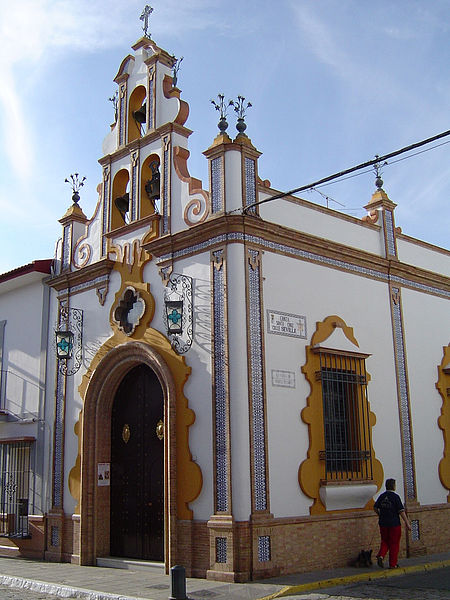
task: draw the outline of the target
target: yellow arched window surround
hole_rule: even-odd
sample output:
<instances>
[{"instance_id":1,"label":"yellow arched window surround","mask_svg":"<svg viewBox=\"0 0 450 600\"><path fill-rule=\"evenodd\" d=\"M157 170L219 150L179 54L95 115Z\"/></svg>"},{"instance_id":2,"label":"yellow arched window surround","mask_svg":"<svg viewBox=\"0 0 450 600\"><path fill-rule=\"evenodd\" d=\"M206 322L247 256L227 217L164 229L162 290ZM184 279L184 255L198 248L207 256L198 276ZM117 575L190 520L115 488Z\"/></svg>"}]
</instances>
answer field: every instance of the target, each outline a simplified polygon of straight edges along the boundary
<instances>
[{"instance_id":1,"label":"yellow arched window surround","mask_svg":"<svg viewBox=\"0 0 450 600\"><path fill-rule=\"evenodd\" d=\"M302 420L308 425L309 443L307 458L299 467L299 483L304 493L315 500L310 514L325 512L326 508L320 496L320 488L329 485L375 484L379 489L383 479L383 470L374 453L371 440L371 431L376 421L375 415L371 412L367 392L367 385L371 377L366 371L365 360L369 355L359 352L359 347L352 330L342 319L336 316L329 316L322 322L318 323L310 344L306 349L306 362L302 370L311 387L311 392L307 400L307 405L301 412ZM339 327L348 341L342 350L337 349L333 343L328 346L326 342L332 335Z\"/></svg>"},{"instance_id":2,"label":"yellow arched window surround","mask_svg":"<svg viewBox=\"0 0 450 600\"><path fill-rule=\"evenodd\" d=\"M436 386L443 400L441 414L438 420L438 424L443 432L444 440L444 453L439 465L439 475L442 485L448 490L450 490L450 344L443 348L444 354L441 364L438 368L439 378ZM450 492L447 497L447 501L450 502Z\"/></svg>"}]
</instances>

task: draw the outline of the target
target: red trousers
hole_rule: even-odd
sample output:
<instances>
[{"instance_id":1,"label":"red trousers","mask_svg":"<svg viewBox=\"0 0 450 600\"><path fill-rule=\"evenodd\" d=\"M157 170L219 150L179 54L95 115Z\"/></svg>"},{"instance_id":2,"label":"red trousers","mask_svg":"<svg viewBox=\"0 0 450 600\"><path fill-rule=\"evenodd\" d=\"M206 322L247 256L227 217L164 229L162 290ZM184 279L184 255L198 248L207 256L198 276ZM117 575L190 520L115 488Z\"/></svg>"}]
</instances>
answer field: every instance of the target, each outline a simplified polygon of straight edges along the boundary
<instances>
[{"instance_id":1,"label":"red trousers","mask_svg":"<svg viewBox=\"0 0 450 600\"><path fill-rule=\"evenodd\" d=\"M377 556L384 558L388 551L389 553L389 566L394 568L397 564L401 534L401 525L388 527L380 526L381 544Z\"/></svg>"}]
</instances>

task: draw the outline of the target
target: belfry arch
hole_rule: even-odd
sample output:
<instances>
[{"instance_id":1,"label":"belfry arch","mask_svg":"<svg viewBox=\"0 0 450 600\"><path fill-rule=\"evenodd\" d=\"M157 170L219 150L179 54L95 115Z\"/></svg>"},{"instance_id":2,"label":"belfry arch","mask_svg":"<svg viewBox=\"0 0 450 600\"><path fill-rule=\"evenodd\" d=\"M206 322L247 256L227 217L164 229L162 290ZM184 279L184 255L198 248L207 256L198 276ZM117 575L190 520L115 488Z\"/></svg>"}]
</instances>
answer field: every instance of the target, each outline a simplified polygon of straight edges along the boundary
<instances>
[{"instance_id":1,"label":"belfry arch","mask_svg":"<svg viewBox=\"0 0 450 600\"><path fill-rule=\"evenodd\" d=\"M176 383L169 367L161 354L144 342L131 341L115 347L102 358L92 374L86 391L81 419L82 431L81 454L80 525L80 563L86 565L95 564L97 557L108 556L110 549L110 511L109 498L110 488L97 486L97 464L111 462L111 411L116 392L120 383L128 372L139 364L147 365L156 375L163 391L164 409L164 452L165 548L164 555L166 568L170 567L175 559L177 544L176 522L177 518L177 477L175 457L177 453L177 396Z\"/></svg>"}]
</instances>

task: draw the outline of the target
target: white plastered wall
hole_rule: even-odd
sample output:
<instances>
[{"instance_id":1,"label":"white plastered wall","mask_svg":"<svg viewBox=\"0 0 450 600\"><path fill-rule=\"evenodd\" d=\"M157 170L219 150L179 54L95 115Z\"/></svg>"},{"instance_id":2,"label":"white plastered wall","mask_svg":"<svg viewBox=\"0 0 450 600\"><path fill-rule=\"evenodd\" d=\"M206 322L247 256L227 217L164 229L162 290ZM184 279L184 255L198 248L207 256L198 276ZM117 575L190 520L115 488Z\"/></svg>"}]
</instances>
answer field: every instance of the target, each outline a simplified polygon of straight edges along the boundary
<instances>
[{"instance_id":1,"label":"white plastered wall","mask_svg":"<svg viewBox=\"0 0 450 600\"><path fill-rule=\"evenodd\" d=\"M37 514L41 514L50 508L47 502L47 482L51 471L49 462L44 457L51 455L51 423L45 420L44 410L45 402L46 356L45 348L47 331L48 307L48 290L42 280L47 276L35 274L36 280L32 283L22 285L17 280L18 286L6 293L0 294L0 319L5 321L3 354L4 384L5 399L4 406L11 414L7 421L0 422L0 437L4 439L11 438L32 437L36 438L33 450L35 452L34 475L32 484L33 494L30 498L30 510Z\"/></svg>"},{"instance_id":2,"label":"white plastered wall","mask_svg":"<svg viewBox=\"0 0 450 600\"><path fill-rule=\"evenodd\" d=\"M409 264L431 271L437 272L446 276L450 276L450 253L444 250L440 250L409 240L400 238L396 240L399 259L403 262Z\"/></svg>"},{"instance_id":3,"label":"white plastered wall","mask_svg":"<svg viewBox=\"0 0 450 600\"><path fill-rule=\"evenodd\" d=\"M7 370L5 408L21 418L38 417L40 392L44 383L40 378L41 360L46 360L41 355L41 339L42 319L48 316L42 314L44 285L39 281L15 289L1 295L1 319L6 321L3 352L3 370ZM22 426L20 435L26 435ZM8 423L8 430L11 431L12 423Z\"/></svg>"},{"instance_id":4,"label":"white plastered wall","mask_svg":"<svg viewBox=\"0 0 450 600\"><path fill-rule=\"evenodd\" d=\"M208 520L213 512L213 457L212 424L211 335L211 290L209 253L205 253L192 258L175 261L173 269L175 273L181 273L193 278L193 342L192 346L185 355L186 363L192 370L190 375L184 387L184 393L188 401L188 406L195 412L195 422L189 427L189 446L192 454L192 458L201 468L203 480L202 489L197 499L190 503L190 507L194 512L194 520ZM163 309L162 304L158 318L153 320L152 326L165 331L161 316ZM163 290L161 286L161 295Z\"/></svg>"},{"instance_id":5,"label":"white plastered wall","mask_svg":"<svg viewBox=\"0 0 450 600\"><path fill-rule=\"evenodd\" d=\"M377 255L383 255L382 239L378 230L365 224L358 219L343 215L337 211L329 210L321 206L317 206L312 203L306 205L286 200L280 199L261 205L260 210L261 217L265 220L302 232L342 244ZM264 194L260 194L260 199L264 198Z\"/></svg>"},{"instance_id":6,"label":"white plastered wall","mask_svg":"<svg viewBox=\"0 0 450 600\"><path fill-rule=\"evenodd\" d=\"M439 461L443 458L444 444L443 433L436 422L441 413L442 399L435 386L438 379L438 369L443 357L443 348L450 342L450 308L449 301L441 298L407 289L402 289L402 300L406 350L407 354L411 412L415 457L417 492L417 499L422 504L446 503L448 491L441 484L438 471Z\"/></svg>"},{"instance_id":7,"label":"white plastered wall","mask_svg":"<svg viewBox=\"0 0 450 600\"><path fill-rule=\"evenodd\" d=\"M64 509L67 514L72 514L76 506L76 500L71 496L68 484L70 471L74 467L78 451L78 438L74 431L74 426L78 421L83 405L78 389L84 375L89 367L92 360L100 348L112 334L109 319L111 304L120 285L120 276L118 272L112 271L110 276L109 289L105 304L101 306L95 289L90 289L70 297L70 307L83 310L83 346L82 365L76 374L67 377L65 415L64 464ZM50 349L49 354L49 380L50 386L49 409L53 414L55 399L54 389L53 385L56 377L56 359L54 353ZM51 323L57 324L57 299L55 294L52 301L52 312Z\"/></svg>"},{"instance_id":8,"label":"white plastered wall","mask_svg":"<svg viewBox=\"0 0 450 600\"><path fill-rule=\"evenodd\" d=\"M266 333L266 378L270 476L271 510L275 517L290 517L309 514L311 500L302 493L298 481L298 467L306 459L309 443L307 426L302 421L300 415L311 389L300 369L306 361L305 347L309 344L317 323L332 315L340 316L353 331L361 352L372 354L366 361L366 368L371 377L368 387L369 403L378 420L372 431L374 450L385 471L385 475L395 477L398 482L398 489L402 490L402 465L391 320L388 288L385 284L363 277L266 252L263 257L264 293L264 308L304 316L307 322L307 340ZM295 372L296 389L274 387L271 382L271 369Z\"/></svg>"}]
</instances>

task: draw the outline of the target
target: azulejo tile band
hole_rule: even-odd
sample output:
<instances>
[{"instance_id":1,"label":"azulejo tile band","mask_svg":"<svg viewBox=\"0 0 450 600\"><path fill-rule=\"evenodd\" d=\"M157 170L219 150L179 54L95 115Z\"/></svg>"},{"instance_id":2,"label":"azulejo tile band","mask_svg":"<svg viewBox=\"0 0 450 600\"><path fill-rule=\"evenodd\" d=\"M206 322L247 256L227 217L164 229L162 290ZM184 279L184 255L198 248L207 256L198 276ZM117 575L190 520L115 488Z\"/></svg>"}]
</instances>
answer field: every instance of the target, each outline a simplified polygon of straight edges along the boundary
<instances>
[{"instance_id":1,"label":"azulejo tile band","mask_svg":"<svg viewBox=\"0 0 450 600\"><path fill-rule=\"evenodd\" d=\"M396 299L392 301L393 313L393 321L395 344L397 371L400 399L400 410L401 432L403 443L403 456L406 479L406 491L407 499L411 500L416 498L416 490L414 464L412 443L408 386L403 337L403 327L401 313L400 289L393 288L393 294Z\"/></svg>"},{"instance_id":2,"label":"azulejo tile band","mask_svg":"<svg viewBox=\"0 0 450 600\"><path fill-rule=\"evenodd\" d=\"M227 356L225 322L225 276L223 262L223 249L213 252L215 263L213 270L213 300L214 322L214 375L215 405L215 453L216 485L216 512L226 512L229 508L228 473L227 424L227 389L226 360Z\"/></svg>"},{"instance_id":3,"label":"azulejo tile band","mask_svg":"<svg viewBox=\"0 0 450 600\"><path fill-rule=\"evenodd\" d=\"M211 204L212 212L215 213L222 211L224 209L223 204L223 188L222 184L223 176L223 157L216 157L211 162Z\"/></svg>"},{"instance_id":4,"label":"azulejo tile band","mask_svg":"<svg viewBox=\"0 0 450 600\"><path fill-rule=\"evenodd\" d=\"M216 540L216 562L219 563L226 563L227 561L227 538L225 537L217 537Z\"/></svg>"},{"instance_id":5,"label":"azulejo tile band","mask_svg":"<svg viewBox=\"0 0 450 600\"><path fill-rule=\"evenodd\" d=\"M103 211L102 220L102 256L105 256L107 252L107 239L105 235L107 233L108 227L109 212L108 208L109 204L109 191L110 175L110 171L109 167L105 167L103 171L103 202L102 213Z\"/></svg>"},{"instance_id":6,"label":"azulejo tile band","mask_svg":"<svg viewBox=\"0 0 450 600\"><path fill-rule=\"evenodd\" d=\"M393 223L393 217L391 212L388 210L385 211L386 227L386 234L387 244L388 248L387 248L389 256L396 256L396 249L394 232Z\"/></svg>"},{"instance_id":7,"label":"azulejo tile band","mask_svg":"<svg viewBox=\"0 0 450 600\"><path fill-rule=\"evenodd\" d=\"M380 271L363 267L337 259L330 258L282 244L275 243L256 236L248 235L241 233L230 233L217 236L206 241L175 252L172 254L163 255L158 259L157 263L182 257L204 251L219 243L230 242L247 242L256 244L266 249L281 252L296 257L314 261L351 272L371 277L378 280L386 282L391 281L395 283L406 285L414 289L420 290L450 298L450 293L446 290L432 286L428 286L405 278L389 275Z\"/></svg>"},{"instance_id":8,"label":"azulejo tile band","mask_svg":"<svg viewBox=\"0 0 450 600\"><path fill-rule=\"evenodd\" d=\"M266 535L262 536L258 536L258 562L267 562L271 560L271 551L270 536Z\"/></svg>"},{"instance_id":9,"label":"azulejo tile band","mask_svg":"<svg viewBox=\"0 0 450 600\"><path fill-rule=\"evenodd\" d=\"M255 169L255 160L245 157L245 176L246 198L246 206L249 206L255 203L256 199L256 192ZM256 207L252 207L254 208L249 209L249 213L256 214Z\"/></svg>"},{"instance_id":10,"label":"azulejo tile band","mask_svg":"<svg viewBox=\"0 0 450 600\"><path fill-rule=\"evenodd\" d=\"M267 510L266 467L265 432L263 373L264 375L262 348L261 305L260 290L260 272L259 251L249 249L248 271L249 291L249 325L250 347L250 367L249 380L251 384L251 419L253 438L253 474L255 501L255 510Z\"/></svg>"},{"instance_id":11,"label":"azulejo tile band","mask_svg":"<svg viewBox=\"0 0 450 600\"><path fill-rule=\"evenodd\" d=\"M59 369L57 363L57 376L55 400L55 435L54 458L53 496L53 507L62 507L62 476L63 454L63 430L64 424L63 420L64 406L64 400L65 376Z\"/></svg>"},{"instance_id":12,"label":"azulejo tile band","mask_svg":"<svg viewBox=\"0 0 450 600\"><path fill-rule=\"evenodd\" d=\"M154 128L154 79L155 71L152 67L149 72L149 83L148 90L149 88L148 99L148 128L149 130Z\"/></svg>"},{"instance_id":13,"label":"azulejo tile band","mask_svg":"<svg viewBox=\"0 0 450 600\"><path fill-rule=\"evenodd\" d=\"M169 218L168 214L169 196L169 155L168 138L166 141L163 157L164 180L163 195L163 209L162 230L162 234L167 234L169 230Z\"/></svg>"}]
</instances>

